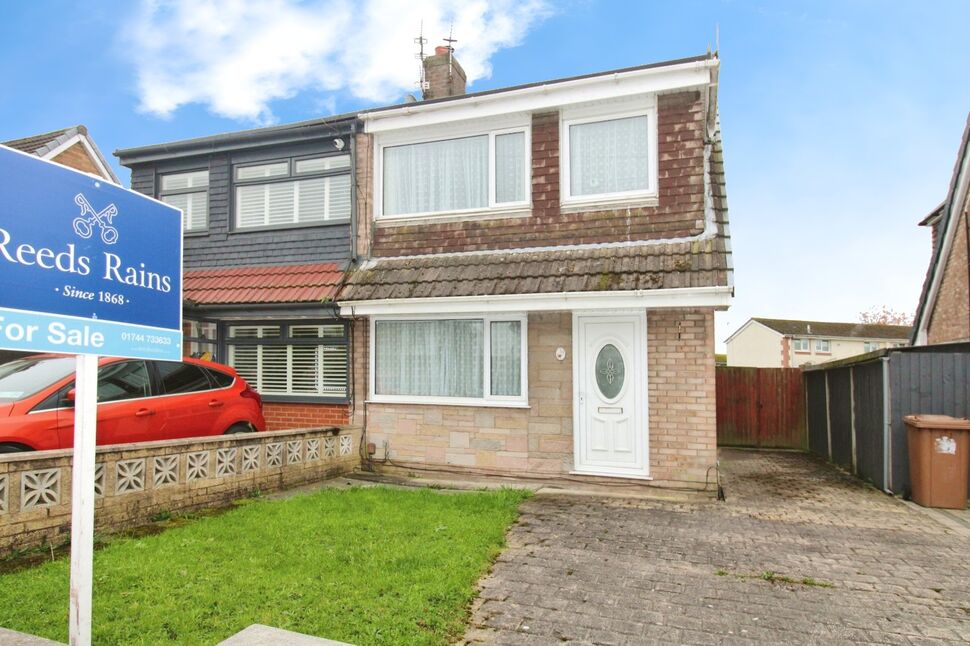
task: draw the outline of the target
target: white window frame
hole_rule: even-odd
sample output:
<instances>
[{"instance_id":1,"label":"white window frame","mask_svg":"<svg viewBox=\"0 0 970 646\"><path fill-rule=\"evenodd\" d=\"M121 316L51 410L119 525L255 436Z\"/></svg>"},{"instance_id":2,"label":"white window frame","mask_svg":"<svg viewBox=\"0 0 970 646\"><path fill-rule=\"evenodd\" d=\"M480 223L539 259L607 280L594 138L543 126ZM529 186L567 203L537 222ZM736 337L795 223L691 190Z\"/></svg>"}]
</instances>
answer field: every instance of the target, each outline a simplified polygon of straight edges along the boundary
<instances>
[{"instance_id":1,"label":"white window frame","mask_svg":"<svg viewBox=\"0 0 970 646\"><path fill-rule=\"evenodd\" d=\"M375 193L374 214L375 220L389 221L415 219L429 219L458 216L470 217L487 214L520 211L531 208L531 147L532 143L531 122L520 116L516 118L506 118L496 122L492 120L481 125L467 124L437 127L433 129L422 128L417 130L382 133L375 135L376 152L374 161ZM488 207L478 208L385 215L383 209L384 150L388 148L488 135ZM496 203L495 136L520 132L524 134L524 162L523 167L524 199L520 201Z\"/></svg>"},{"instance_id":2,"label":"white window frame","mask_svg":"<svg viewBox=\"0 0 970 646\"><path fill-rule=\"evenodd\" d=\"M810 339L803 337L797 337L792 339L792 348L794 352L806 353L810 353L812 345ZM798 346L804 344L804 349Z\"/></svg>"},{"instance_id":3,"label":"white window frame","mask_svg":"<svg viewBox=\"0 0 970 646\"><path fill-rule=\"evenodd\" d=\"M864 352L867 353L882 349L882 344L878 342L874 341L864 341Z\"/></svg>"},{"instance_id":4,"label":"white window frame","mask_svg":"<svg viewBox=\"0 0 970 646\"><path fill-rule=\"evenodd\" d=\"M486 407L528 408L528 316L524 313L509 313L469 314L459 314L371 316L369 320L369 376L368 401L379 403L414 404L429 404ZM484 328L483 335L483 398L435 396L376 394L376 324L381 321L427 321L430 320L482 320ZM521 326L520 369L521 382L520 395L516 396L491 395L491 322L519 321Z\"/></svg>"},{"instance_id":5,"label":"white window frame","mask_svg":"<svg viewBox=\"0 0 970 646\"><path fill-rule=\"evenodd\" d=\"M158 200L164 202L165 197L177 195L205 194L206 198L205 217L205 223L204 227L190 228L183 212L183 221L185 225L183 228L183 234L194 234L207 233L209 230L209 191L211 184L211 174L209 168L194 168L187 170L182 170L160 173L158 181ZM198 173L206 172L206 185L203 187L192 187L181 189L163 189L164 183L166 177Z\"/></svg>"},{"instance_id":6,"label":"white window frame","mask_svg":"<svg viewBox=\"0 0 970 646\"><path fill-rule=\"evenodd\" d=\"M611 103L604 103L564 109L560 117L560 135L561 149L560 160L561 204L565 206L598 204L616 202L621 203L654 198L658 198L658 133L656 95L648 95ZM570 143L569 132L570 126L607 121L642 116L647 117L648 141L648 187L644 189L589 195L572 196L571 192L570 163Z\"/></svg>"},{"instance_id":7,"label":"white window frame","mask_svg":"<svg viewBox=\"0 0 970 646\"><path fill-rule=\"evenodd\" d=\"M831 354L831 340L827 339L816 339L814 346L816 353ZM827 348L824 350L821 348L822 344L826 344Z\"/></svg>"}]
</instances>

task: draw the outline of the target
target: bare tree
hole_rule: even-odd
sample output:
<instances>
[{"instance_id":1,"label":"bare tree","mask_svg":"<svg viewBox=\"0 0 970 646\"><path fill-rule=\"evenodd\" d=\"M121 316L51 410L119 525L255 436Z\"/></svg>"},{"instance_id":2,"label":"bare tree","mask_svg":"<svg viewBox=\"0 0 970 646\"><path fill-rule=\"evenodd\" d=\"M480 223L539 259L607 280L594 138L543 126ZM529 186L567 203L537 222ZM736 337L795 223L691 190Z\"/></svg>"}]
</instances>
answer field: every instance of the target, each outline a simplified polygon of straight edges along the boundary
<instances>
[{"instance_id":1,"label":"bare tree","mask_svg":"<svg viewBox=\"0 0 970 646\"><path fill-rule=\"evenodd\" d=\"M864 324L910 325L913 324L914 317L912 313L895 310L887 306L873 306L859 313L859 321Z\"/></svg>"}]
</instances>

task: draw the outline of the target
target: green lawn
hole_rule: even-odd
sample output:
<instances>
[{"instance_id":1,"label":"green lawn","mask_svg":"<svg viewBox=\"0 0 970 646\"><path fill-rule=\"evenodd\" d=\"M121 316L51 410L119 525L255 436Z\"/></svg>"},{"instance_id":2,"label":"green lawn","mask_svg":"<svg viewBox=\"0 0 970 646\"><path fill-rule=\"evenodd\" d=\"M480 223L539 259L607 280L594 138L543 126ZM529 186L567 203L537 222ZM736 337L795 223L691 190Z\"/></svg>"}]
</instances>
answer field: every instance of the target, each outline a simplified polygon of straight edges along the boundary
<instances>
[{"instance_id":1,"label":"green lawn","mask_svg":"<svg viewBox=\"0 0 970 646\"><path fill-rule=\"evenodd\" d=\"M199 519L150 537L115 540L94 555L94 644L214 644L255 622L357 644L446 644L461 635L477 581L502 548L505 530L515 520L519 503L529 494L511 490L444 494L429 490L361 489L327 490L277 501L258 500L218 516ZM0 577L0 626L67 642L69 560L64 559Z\"/></svg>"}]
</instances>

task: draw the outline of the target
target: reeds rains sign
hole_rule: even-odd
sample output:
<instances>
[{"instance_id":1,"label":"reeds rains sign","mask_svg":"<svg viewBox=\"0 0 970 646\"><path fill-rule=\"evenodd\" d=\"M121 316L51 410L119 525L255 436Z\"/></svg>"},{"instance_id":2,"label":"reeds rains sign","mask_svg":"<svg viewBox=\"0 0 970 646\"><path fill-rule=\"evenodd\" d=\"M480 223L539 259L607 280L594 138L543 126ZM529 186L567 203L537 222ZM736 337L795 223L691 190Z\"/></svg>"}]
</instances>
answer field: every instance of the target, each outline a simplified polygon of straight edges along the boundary
<instances>
[{"instance_id":1,"label":"reeds rains sign","mask_svg":"<svg viewBox=\"0 0 970 646\"><path fill-rule=\"evenodd\" d=\"M97 178L0 146L0 348L179 360L181 356L181 294L182 246L181 215L180 210Z\"/></svg>"}]
</instances>

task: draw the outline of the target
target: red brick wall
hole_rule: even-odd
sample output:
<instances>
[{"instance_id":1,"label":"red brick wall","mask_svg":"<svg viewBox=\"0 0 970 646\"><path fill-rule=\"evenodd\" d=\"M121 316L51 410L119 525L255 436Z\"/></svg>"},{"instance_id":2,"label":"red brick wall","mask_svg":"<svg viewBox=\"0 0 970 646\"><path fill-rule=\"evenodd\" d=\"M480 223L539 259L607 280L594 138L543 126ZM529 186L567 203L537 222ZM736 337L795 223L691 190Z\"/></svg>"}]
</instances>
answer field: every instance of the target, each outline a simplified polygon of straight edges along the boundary
<instances>
[{"instance_id":1,"label":"red brick wall","mask_svg":"<svg viewBox=\"0 0 970 646\"><path fill-rule=\"evenodd\" d=\"M82 171L98 175L103 175L97 167L82 144L77 143L55 157L53 161Z\"/></svg>"},{"instance_id":2,"label":"red brick wall","mask_svg":"<svg viewBox=\"0 0 970 646\"><path fill-rule=\"evenodd\" d=\"M659 200L656 206L627 206L605 210L586 211L560 208L560 149L558 112L534 114L532 119L532 210L515 217L482 219L472 218L449 222L411 224L383 222L376 226L373 236L373 255L377 257L506 248L622 241L633 239L660 239L700 234L703 229L703 161L704 113L700 95L696 90L659 96L658 103ZM373 187L361 185L362 194L373 195ZM358 152L364 147L358 141Z\"/></svg>"},{"instance_id":3,"label":"red brick wall","mask_svg":"<svg viewBox=\"0 0 970 646\"><path fill-rule=\"evenodd\" d=\"M266 402L263 409L263 413L267 423L267 429L273 431L303 428L336 426L350 424L349 404L311 404Z\"/></svg>"},{"instance_id":4,"label":"red brick wall","mask_svg":"<svg viewBox=\"0 0 970 646\"><path fill-rule=\"evenodd\" d=\"M927 337L930 344L970 339L970 279L968 275L967 216L965 210L959 220L949 256L945 260L943 277L935 306L930 315Z\"/></svg>"}]
</instances>

